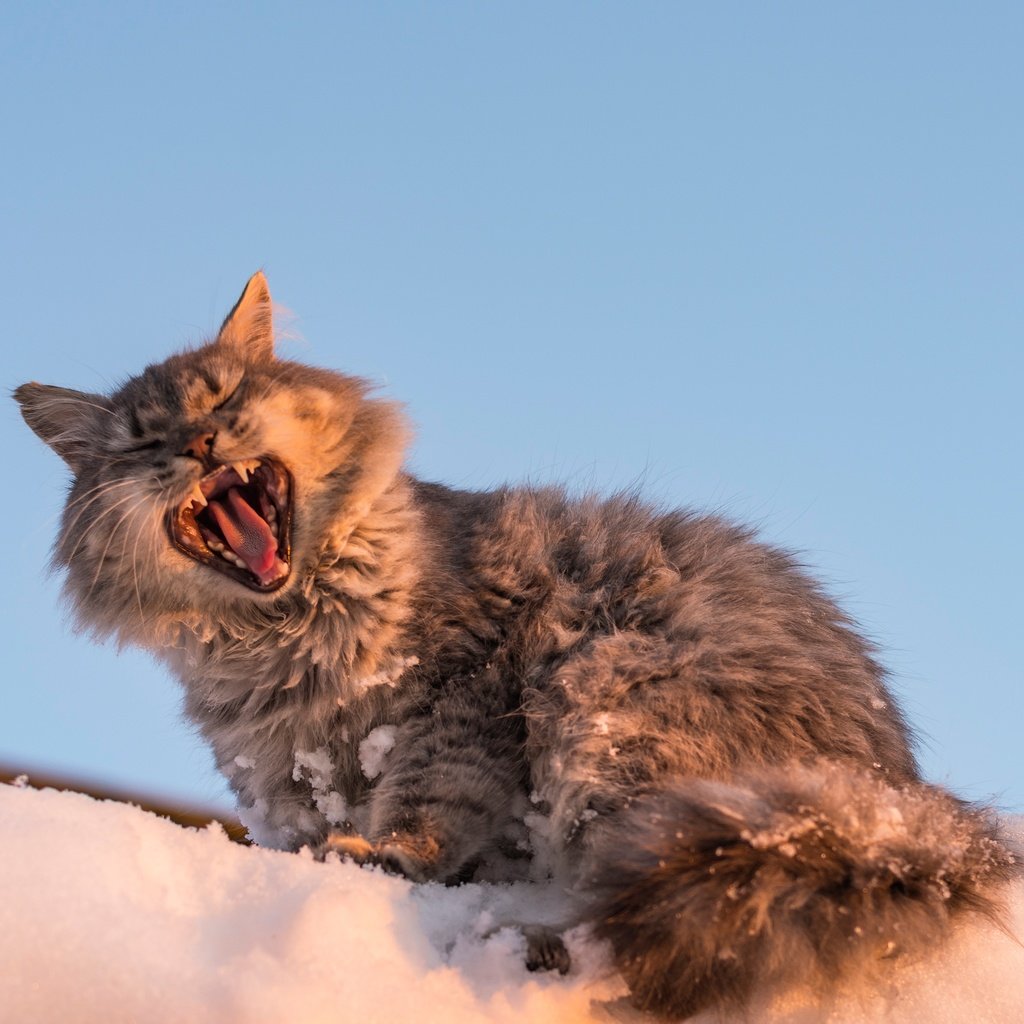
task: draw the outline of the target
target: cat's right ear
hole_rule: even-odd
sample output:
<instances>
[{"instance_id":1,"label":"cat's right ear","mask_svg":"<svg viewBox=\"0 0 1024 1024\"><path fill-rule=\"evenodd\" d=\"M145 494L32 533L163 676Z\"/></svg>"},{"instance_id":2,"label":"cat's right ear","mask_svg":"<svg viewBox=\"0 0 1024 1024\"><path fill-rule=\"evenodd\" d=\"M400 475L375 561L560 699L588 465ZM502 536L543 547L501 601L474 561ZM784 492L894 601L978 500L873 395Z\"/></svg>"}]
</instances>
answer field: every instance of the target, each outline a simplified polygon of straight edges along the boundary
<instances>
[{"instance_id":1,"label":"cat's right ear","mask_svg":"<svg viewBox=\"0 0 1024 1024\"><path fill-rule=\"evenodd\" d=\"M273 334L272 305L266 279L262 271L257 271L248 281L239 299L225 320L218 335L217 344L232 347L249 359L273 359Z\"/></svg>"},{"instance_id":2,"label":"cat's right ear","mask_svg":"<svg viewBox=\"0 0 1024 1024\"><path fill-rule=\"evenodd\" d=\"M32 382L18 387L14 392L14 398L19 402L23 417L30 428L76 472L80 469L83 461L95 452L99 413L110 413L111 407L108 399L103 396Z\"/></svg>"}]
</instances>

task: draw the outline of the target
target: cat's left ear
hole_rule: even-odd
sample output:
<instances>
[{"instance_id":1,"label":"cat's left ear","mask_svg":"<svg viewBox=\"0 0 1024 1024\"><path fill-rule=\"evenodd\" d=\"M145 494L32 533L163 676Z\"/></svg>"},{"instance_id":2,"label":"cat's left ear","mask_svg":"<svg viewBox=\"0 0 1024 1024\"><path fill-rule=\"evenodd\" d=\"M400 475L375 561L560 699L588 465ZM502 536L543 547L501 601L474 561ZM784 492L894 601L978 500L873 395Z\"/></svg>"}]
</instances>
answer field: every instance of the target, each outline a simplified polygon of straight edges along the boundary
<instances>
[{"instance_id":1,"label":"cat's left ear","mask_svg":"<svg viewBox=\"0 0 1024 1024\"><path fill-rule=\"evenodd\" d=\"M20 405L22 414L29 427L77 473L85 462L94 454L97 434L101 428L100 414L109 415L112 406L105 396L31 382L18 387L13 394Z\"/></svg>"},{"instance_id":2,"label":"cat's left ear","mask_svg":"<svg viewBox=\"0 0 1024 1024\"><path fill-rule=\"evenodd\" d=\"M239 299L223 323L217 338L217 344L233 347L249 359L273 359L273 336L272 305L266 278L259 270L249 280Z\"/></svg>"}]
</instances>

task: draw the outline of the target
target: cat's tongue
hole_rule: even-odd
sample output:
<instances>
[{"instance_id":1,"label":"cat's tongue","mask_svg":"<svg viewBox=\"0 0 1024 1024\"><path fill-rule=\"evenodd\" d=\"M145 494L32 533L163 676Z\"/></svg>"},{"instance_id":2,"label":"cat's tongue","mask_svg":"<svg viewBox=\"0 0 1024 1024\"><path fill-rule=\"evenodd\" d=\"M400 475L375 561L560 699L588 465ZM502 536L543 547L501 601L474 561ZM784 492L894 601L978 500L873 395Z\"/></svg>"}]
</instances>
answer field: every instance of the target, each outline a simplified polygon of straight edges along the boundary
<instances>
[{"instance_id":1,"label":"cat's tongue","mask_svg":"<svg viewBox=\"0 0 1024 1024\"><path fill-rule=\"evenodd\" d=\"M252 573L264 584L272 582L279 574L277 563L277 542L267 522L253 509L236 488L232 488L226 495L227 503L220 500L211 500L209 506L227 544L236 555L244 561Z\"/></svg>"}]
</instances>

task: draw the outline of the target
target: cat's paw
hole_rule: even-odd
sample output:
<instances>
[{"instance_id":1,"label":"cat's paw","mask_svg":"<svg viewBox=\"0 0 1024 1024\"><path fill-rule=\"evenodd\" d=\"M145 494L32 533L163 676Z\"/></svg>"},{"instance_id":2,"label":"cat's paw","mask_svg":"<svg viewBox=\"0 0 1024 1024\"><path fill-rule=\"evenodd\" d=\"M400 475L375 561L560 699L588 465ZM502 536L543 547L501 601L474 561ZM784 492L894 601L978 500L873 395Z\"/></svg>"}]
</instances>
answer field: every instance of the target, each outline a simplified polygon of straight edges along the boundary
<instances>
[{"instance_id":1,"label":"cat's paw","mask_svg":"<svg viewBox=\"0 0 1024 1024\"><path fill-rule=\"evenodd\" d=\"M527 947L526 950L525 965L530 972L547 971L556 971L561 975L567 974L571 966L571 957L560 934L549 928L542 926L532 926L523 929Z\"/></svg>"},{"instance_id":2,"label":"cat's paw","mask_svg":"<svg viewBox=\"0 0 1024 1024\"><path fill-rule=\"evenodd\" d=\"M440 852L440 847L437 841L429 836L394 836L390 839L379 843L375 850L373 860L389 873L401 875L413 881L421 882L435 878Z\"/></svg>"},{"instance_id":3,"label":"cat's paw","mask_svg":"<svg viewBox=\"0 0 1024 1024\"><path fill-rule=\"evenodd\" d=\"M337 854L341 859L360 864L378 865L388 873L402 876L417 882L427 881L434 877L440 851L439 843L431 837L393 835L390 839L373 844L357 834L331 832L322 841L311 848L315 859L322 862L332 853Z\"/></svg>"},{"instance_id":4,"label":"cat's paw","mask_svg":"<svg viewBox=\"0 0 1024 1024\"><path fill-rule=\"evenodd\" d=\"M322 841L310 847L315 860L322 862L332 853L337 854L341 859L360 864L373 862L374 848L369 842L359 835L339 832L330 832Z\"/></svg>"}]
</instances>

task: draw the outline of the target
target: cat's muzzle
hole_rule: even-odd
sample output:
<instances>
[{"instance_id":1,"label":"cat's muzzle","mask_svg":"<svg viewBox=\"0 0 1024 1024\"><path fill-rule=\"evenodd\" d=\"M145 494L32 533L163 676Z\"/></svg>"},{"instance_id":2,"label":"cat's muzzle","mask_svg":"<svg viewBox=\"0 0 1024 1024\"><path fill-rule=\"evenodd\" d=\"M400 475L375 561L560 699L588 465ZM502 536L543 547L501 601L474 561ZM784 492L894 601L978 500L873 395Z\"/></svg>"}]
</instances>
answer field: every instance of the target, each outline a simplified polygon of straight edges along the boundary
<instances>
[{"instance_id":1,"label":"cat's muzzle","mask_svg":"<svg viewBox=\"0 0 1024 1024\"><path fill-rule=\"evenodd\" d=\"M219 465L200 480L186 499L168 516L168 531L173 544L187 556L234 579L253 590L264 592L276 590L286 582L290 572L290 545L292 480L286 468L275 460L264 457Z\"/></svg>"}]
</instances>

